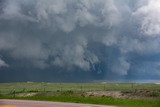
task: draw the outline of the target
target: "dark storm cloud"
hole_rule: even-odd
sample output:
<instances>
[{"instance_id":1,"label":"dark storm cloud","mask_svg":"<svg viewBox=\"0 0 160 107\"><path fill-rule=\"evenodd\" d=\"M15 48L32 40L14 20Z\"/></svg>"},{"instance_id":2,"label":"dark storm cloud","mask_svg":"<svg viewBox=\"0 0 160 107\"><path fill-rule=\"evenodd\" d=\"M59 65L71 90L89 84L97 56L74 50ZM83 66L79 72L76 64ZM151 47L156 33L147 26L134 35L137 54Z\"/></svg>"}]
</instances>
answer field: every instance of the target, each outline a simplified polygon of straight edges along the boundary
<instances>
[{"instance_id":1,"label":"dark storm cloud","mask_svg":"<svg viewBox=\"0 0 160 107\"><path fill-rule=\"evenodd\" d=\"M158 0L118 0L120 1L112 0L41 0L0 0L0 53L4 58L0 58L0 66L7 67L6 69L13 68L17 70L19 67L24 65L19 65L19 63L27 64L31 68L44 70L61 68L67 71L76 71L78 69L81 71L89 71L95 73L95 75L107 75L128 76L134 72L141 74L155 74L160 76L159 68L160 64L160 59L156 61L145 60L160 53L159 46L160 48L160 21L159 19L160 9ZM144 58L135 60L138 56L144 56ZM8 61L9 57L12 61ZM146 70L145 66L149 66ZM55 71L59 73L59 70Z\"/></svg>"}]
</instances>

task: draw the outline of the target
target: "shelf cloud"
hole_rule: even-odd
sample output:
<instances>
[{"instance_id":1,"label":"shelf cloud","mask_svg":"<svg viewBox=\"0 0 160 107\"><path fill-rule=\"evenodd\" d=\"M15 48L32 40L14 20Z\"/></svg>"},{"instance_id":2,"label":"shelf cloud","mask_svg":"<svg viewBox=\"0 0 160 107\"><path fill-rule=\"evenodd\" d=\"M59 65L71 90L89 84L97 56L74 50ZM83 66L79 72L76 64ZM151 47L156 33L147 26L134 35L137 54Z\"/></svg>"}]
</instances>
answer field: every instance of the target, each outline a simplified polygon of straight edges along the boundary
<instances>
[{"instance_id":1,"label":"shelf cloud","mask_svg":"<svg viewBox=\"0 0 160 107\"><path fill-rule=\"evenodd\" d=\"M0 0L0 55L4 57L0 61L0 71L3 66L6 71L14 70L14 72L19 71L20 68L23 69L27 66L26 72L33 69L41 70L45 72L48 69L52 69L53 72L58 72L64 70L63 72L72 72L81 71L81 73L92 72L98 75L102 74L100 79L112 78L113 74L119 77L134 78L143 78L144 76L153 75L160 77L159 67L160 59L159 52L160 54L160 36L159 38L160 32L160 2L157 0L115 0L45 0ZM148 69L144 68L149 64Z\"/></svg>"}]
</instances>

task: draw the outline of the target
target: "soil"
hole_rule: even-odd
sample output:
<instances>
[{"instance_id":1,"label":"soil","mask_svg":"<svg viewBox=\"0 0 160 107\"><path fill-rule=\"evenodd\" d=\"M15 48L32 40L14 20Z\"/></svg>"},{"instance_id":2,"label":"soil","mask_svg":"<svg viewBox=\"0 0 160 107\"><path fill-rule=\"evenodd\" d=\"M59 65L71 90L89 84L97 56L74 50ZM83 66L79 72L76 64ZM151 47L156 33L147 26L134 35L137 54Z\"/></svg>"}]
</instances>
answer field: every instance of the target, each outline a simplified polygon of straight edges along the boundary
<instances>
[{"instance_id":1,"label":"soil","mask_svg":"<svg viewBox=\"0 0 160 107\"><path fill-rule=\"evenodd\" d=\"M160 98L160 91L155 91L141 90L136 90L132 91L99 91L87 92L82 95L85 96L97 96L106 97L121 98L133 99L142 98L147 99L145 98L149 99L153 99L156 98L154 99Z\"/></svg>"}]
</instances>

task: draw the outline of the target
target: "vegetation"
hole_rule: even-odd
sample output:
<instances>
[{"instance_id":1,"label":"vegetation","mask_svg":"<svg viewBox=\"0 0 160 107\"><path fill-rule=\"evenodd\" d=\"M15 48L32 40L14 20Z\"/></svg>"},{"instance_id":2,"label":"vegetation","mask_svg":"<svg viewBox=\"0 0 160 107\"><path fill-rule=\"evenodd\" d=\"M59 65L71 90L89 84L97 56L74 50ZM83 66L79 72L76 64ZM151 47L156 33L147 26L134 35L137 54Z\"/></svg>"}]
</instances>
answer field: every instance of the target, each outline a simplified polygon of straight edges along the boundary
<instances>
[{"instance_id":1,"label":"vegetation","mask_svg":"<svg viewBox=\"0 0 160 107\"><path fill-rule=\"evenodd\" d=\"M10 99L18 99L35 100L56 101L65 102L86 103L96 104L109 105L113 105L125 107L160 107L160 85L156 84L139 84L119 83L107 83L103 84L99 83L86 83L82 84L78 83L79 84L73 83L35 83L30 82L26 83L1 83L0 86L0 99L5 99L3 98ZM108 96L109 91L110 92L120 92L123 96L123 93L125 97L121 96L115 97L109 94ZM100 94L101 92L106 93L108 94ZM97 92L99 93L97 96ZM93 93L96 92L96 94ZM92 94L87 94L90 93ZM131 97L134 96L136 97Z\"/></svg>"}]
</instances>

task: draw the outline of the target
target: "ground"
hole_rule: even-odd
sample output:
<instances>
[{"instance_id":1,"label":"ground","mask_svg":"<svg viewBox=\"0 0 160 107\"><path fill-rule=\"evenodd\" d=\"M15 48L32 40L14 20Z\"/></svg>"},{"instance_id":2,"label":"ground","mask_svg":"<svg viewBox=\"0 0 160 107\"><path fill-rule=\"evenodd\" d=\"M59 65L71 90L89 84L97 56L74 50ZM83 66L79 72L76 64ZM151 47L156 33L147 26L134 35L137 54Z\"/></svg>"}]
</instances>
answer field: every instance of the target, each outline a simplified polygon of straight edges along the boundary
<instances>
[{"instance_id":1,"label":"ground","mask_svg":"<svg viewBox=\"0 0 160 107\"><path fill-rule=\"evenodd\" d=\"M38 83L29 82L25 83L1 83L0 86L0 98L3 99L16 99L35 100L56 101L65 102L84 103L97 104L110 105L123 106L130 107L127 105L133 105L133 107L141 107L143 104L143 107L156 107L160 106L160 84L148 84L128 83Z\"/></svg>"},{"instance_id":2,"label":"ground","mask_svg":"<svg viewBox=\"0 0 160 107\"><path fill-rule=\"evenodd\" d=\"M41 101L34 101L20 100L8 100L4 99L6 100L0 100L0 107L114 107L112 106L97 105L89 104L84 104L70 103L55 102Z\"/></svg>"}]
</instances>

